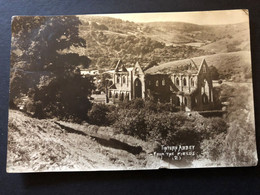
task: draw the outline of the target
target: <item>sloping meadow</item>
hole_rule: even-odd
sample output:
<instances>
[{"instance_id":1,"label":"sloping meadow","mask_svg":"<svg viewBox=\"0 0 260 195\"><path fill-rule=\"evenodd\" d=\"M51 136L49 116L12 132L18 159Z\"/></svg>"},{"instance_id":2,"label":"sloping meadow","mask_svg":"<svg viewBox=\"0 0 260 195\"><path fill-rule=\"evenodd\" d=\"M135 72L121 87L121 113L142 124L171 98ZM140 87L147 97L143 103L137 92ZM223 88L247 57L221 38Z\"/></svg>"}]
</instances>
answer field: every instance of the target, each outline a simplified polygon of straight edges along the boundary
<instances>
[{"instance_id":1,"label":"sloping meadow","mask_svg":"<svg viewBox=\"0 0 260 195\"><path fill-rule=\"evenodd\" d=\"M97 133L101 135L109 137L111 134L108 128L85 124L81 125L72 123L63 122L59 122L67 127L76 130L73 132L68 132L64 127L59 125L55 119L43 119L41 120L29 117L18 111L10 110L9 115L8 159L7 164L7 172L33 172L58 171L111 170L157 168L161 166L169 166L168 164L150 155L145 152L135 155L125 150L121 150L107 146L102 145L94 138L90 136ZM143 142L130 136L125 136L121 134L116 136L115 139L121 140L122 142L127 141L134 146L140 145L143 149L150 148ZM81 132L85 131L85 135Z\"/></svg>"}]
</instances>

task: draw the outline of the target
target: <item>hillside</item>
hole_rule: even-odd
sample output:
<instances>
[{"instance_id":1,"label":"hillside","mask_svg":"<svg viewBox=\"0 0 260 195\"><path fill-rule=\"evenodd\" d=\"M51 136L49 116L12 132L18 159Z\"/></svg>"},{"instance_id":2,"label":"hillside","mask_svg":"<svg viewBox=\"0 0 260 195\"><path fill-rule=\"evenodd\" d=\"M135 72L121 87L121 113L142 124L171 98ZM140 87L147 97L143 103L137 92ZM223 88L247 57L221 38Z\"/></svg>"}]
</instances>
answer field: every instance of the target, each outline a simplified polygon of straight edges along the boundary
<instances>
[{"instance_id":1,"label":"hillside","mask_svg":"<svg viewBox=\"0 0 260 195\"><path fill-rule=\"evenodd\" d=\"M235 32L233 34L211 43L203 46L202 45L201 49L215 53L236 52L234 51L250 51L250 43L249 30L247 29L243 29L243 30Z\"/></svg>"},{"instance_id":2,"label":"hillside","mask_svg":"<svg viewBox=\"0 0 260 195\"><path fill-rule=\"evenodd\" d=\"M248 30L248 27L246 23L226 25L201 25L189 23L179 22L154 22L150 23L144 23L144 25L149 27L151 31L149 32L152 34L156 34L157 31L158 35L159 38L159 32L164 33L170 34L170 36L166 37L165 42L170 42L180 44L183 43L200 42L206 44L232 36L234 34L238 33L242 31Z\"/></svg>"},{"instance_id":3,"label":"hillside","mask_svg":"<svg viewBox=\"0 0 260 195\"><path fill-rule=\"evenodd\" d=\"M88 56L92 61L90 69L111 69L119 59L123 60L128 66L133 65L137 60L142 66L146 66L153 61L159 63L163 63L176 60L213 54L221 52L249 51L249 35L247 23L227 25L201 25L179 22L163 22L141 23L136 23L108 17L94 16L80 16L81 23L79 35L85 39L87 43L87 47L81 49L73 47L64 52L73 52Z\"/></svg>"},{"instance_id":4,"label":"hillside","mask_svg":"<svg viewBox=\"0 0 260 195\"><path fill-rule=\"evenodd\" d=\"M146 153L152 150L152 144L146 143L129 136L120 134L116 135L107 127L100 127L86 124L82 125L48 119L40 120L29 117L18 111L10 110L9 114L8 151L7 171L12 172L53 171L84 171L99 170L138 169L142 169L146 167L153 168L158 168L162 166L169 166L169 165ZM126 150L124 143L126 140L129 145L136 146L141 146L144 151L139 154L134 154ZM110 145L104 141L111 136L117 140L117 146L124 145L122 149ZM97 137L104 137L103 141Z\"/></svg>"},{"instance_id":5,"label":"hillside","mask_svg":"<svg viewBox=\"0 0 260 195\"><path fill-rule=\"evenodd\" d=\"M209 66L215 66L220 74L220 78L227 79L232 79L236 81L246 81L246 80L251 78L252 77L251 72L251 56L249 51L238 51L240 52L221 53L212 55L202 56L194 58L193 59L192 57L193 63L194 61L198 68L204 58ZM185 60L181 60L168 63L164 63L157 66L155 66L147 70L146 73L152 74L157 73L165 73L170 72L173 70L177 71L174 68L183 66L191 63L190 59L183 59Z\"/></svg>"},{"instance_id":6,"label":"hillside","mask_svg":"<svg viewBox=\"0 0 260 195\"><path fill-rule=\"evenodd\" d=\"M186 58L188 56L197 56L209 54L203 50L184 45L175 47L171 46L166 46L166 44L153 38L150 34L146 33L146 27L141 24L138 24L122 21L118 19L112 22L109 20L104 23L105 18L98 22L91 17L88 21L84 20L80 29L80 36L84 38L87 43L87 48L82 52L82 55L87 55L92 61L92 68L109 69L114 66L116 62L120 59L129 66L132 65L138 61L144 66L148 65L151 61L162 62L170 61L182 58ZM77 52L77 48L71 48L71 52ZM99 27L105 25L104 29Z\"/></svg>"}]
</instances>

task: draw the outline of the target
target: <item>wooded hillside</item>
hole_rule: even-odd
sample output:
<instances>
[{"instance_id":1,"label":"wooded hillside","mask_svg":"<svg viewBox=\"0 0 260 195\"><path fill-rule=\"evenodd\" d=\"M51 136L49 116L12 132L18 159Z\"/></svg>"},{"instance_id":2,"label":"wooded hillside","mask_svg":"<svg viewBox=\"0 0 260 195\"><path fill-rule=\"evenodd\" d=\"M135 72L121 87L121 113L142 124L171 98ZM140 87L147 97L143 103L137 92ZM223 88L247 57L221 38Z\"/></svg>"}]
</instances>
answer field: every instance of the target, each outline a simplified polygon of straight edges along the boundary
<instances>
[{"instance_id":1,"label":"wooded hillside","mask_svg":"<svg viewBox=\"0 0 260 195\"><path fill-rule=\"evenodd\" d=\"M136 23L108 17L92 16L80 16L81 23L79 30L79 35L86 40L86 49L72 47L65 52L75 52L89 57L92 61L90 68L109 69L121 58L126 64L131 65L138 60L143 66L147 66L152 61L157 63L161 63L183 59L224 52L249 51L250 46L249 41L249 31L246 23L227 25L201 25L178 22L164 22L142 23Z\"/></svg>"}]
</instances>

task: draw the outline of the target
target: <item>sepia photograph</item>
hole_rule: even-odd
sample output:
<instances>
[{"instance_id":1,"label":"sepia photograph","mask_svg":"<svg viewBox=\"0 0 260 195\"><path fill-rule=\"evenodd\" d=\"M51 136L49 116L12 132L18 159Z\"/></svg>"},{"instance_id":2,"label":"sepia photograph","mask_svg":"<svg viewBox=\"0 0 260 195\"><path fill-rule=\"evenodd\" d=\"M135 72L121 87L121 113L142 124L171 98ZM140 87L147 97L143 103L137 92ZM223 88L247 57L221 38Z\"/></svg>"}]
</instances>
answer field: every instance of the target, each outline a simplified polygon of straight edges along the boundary
<instances>
[{"instance_id":1,"label":"sepia photograph","mask_svg":"<svg viewBox=\"0 0 260 195\"><path fill-rule=\"evenodd\" d=\"M235 167L256 166L258 162L255 132L255 123L250 43L249 10L220 10L218 11L138 13L56 16L13 16L11 48L7 162L7 173L36 172L83 171L117 170L168 169L212 167Z\"/></svg>"}]
</instances>

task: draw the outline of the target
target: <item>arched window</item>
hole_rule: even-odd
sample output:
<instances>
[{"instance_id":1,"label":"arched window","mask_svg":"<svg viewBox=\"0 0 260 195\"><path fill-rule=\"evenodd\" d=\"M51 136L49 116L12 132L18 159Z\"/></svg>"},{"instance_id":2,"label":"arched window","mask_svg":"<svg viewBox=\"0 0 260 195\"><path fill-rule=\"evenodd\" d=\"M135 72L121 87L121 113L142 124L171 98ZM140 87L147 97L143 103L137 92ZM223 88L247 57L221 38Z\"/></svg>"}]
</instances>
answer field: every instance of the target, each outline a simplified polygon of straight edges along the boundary
<instances>
[{"instance_id":1,"label":"arched window","mask_svg":"<svg viewBox=\"0 0 260 195\"><path fill-rule=\"evenodd\" d=\"M126 81L125 76L123 76L123 83L127 82Z\"/></svg>"},{"instance_id":2,"label":"arched window","mask_svg":"<svg viewBox=\"0 0 260 195\"><path fill-rule=\"evenodd\" d=\"M208 104L208 96L205 94L203 94L202 97L202 103L204 104Z\"/></svg>"},{"instance_id":3,"label":"arched window","mask_svg":"<svg viewBox=\"0 0 260 195\"><path fill-rule=\"evenodd\" d=\"M118 98L118 93L115 93L115 98Z\"/></svg>"},{"instance_id":4,"label":"arched window","mask_svg":"<svg viewBox=\"0 0 260 195\"><path fill-rule=\"evenodd\" d=\"M205 78L204 81L204 92L207 96L211 95L209 94L210 90L209 85L207 80Z\"/></svg>"},{"instance_id":5,"label":"arched window","mask_svg":"<svg viewBox=\"0 0 260 195\"><path fill-rule=\"evenodd\" d=\"M176 97L176 106L180 106L180 98L178 97Z\"/></svg>"},{"instance_id":6,"label":"arched window","mask_svg":"<svg viewBox=\"0 0 260 195\"><path fill-rule=\"evenodd\" d=\"M163 79L162 82L162 86L165 86L165 79Z\"/></svg>"},{"instance_id":7,"label":"arched window","mask_svg":"<svg viewBox=\"0 0 260 195\"><path fill-rule=\"evenodd\" d=\"M190 79L191 85L191 86L195 86L195 84L193 78Z\"/></svg>"},{"instance_id":8,"label":"arched window","mask_svg":"<svg viewBox=\"0 0 260 195\"><path fill-rule=\"evenodd\" d=\"M157 79L156 84L157 88L159 85L159 81Z\"/></svg>"},{"instance_id":9,"label":"arched window","mask_svg":"<svg viewBox=\"0 0 260 195\"><path fill-rule=\"evenodd\" d=\"M206 73L207 72L206 67L204 64L203 69L203 73Z\"/></svg>"},{"instance_id":10,"label":"arched window","mask_svg":"<svg viewBox=\"0 0 260 195\"><path fill-rule=\"evenodd\" d=\"M192 97L191 99L192 103L192 105L196 106L197 104L197 98L196 97Z\"/></svg>"},{"instance_id":11,"label":"arched window","mask_svg":"<svg viewBox=\"0 0 260 195\"><path fill-rule=\"evenodd\" d=\"M120 93L119 96L119 100L122 101L123 101L123 93Z\"/></svg>"},{"instance_id":12,"label":"arched window","mask_svg":"<svg viewBox=\"0 0 260 195\"><path fill-rule=\"evenodd\" d=\"M118 74L117 79L117 83L121 82L120 81L120 76Z\"/></svg>"},{"instance_id":13,"label":"arched window","mask_svg":"<svg viewBox=\"0 0 260 195\"><path fill-rule=\"evenodd\" d=\"M187 103L187 99L188 98L184 97L184 104L186 107Z\"/></svg>"},{"instance_id":14,"label":"arched window","mask_svg":"<svg viewBox=\"0 0 260 195\"><path fill-rule=\"evenodd\" d=\"M187 84L186 78L184 78L183 81L183 85L186 86Z\"/></svg>"},{"instance_id":15,"label":"arched window","mask_svg":"<svg viewBox=\"0 0 260 195\"><path fill-rule=\"evenodd\" d=\"M113 97L112 96L112 92L110 90L109 92L109 98Z\"/></svg>"},{"instance_id":16,"label":"arched window","mask_svg":"<svg viewBox=\"0 0 260 195\"><path fill-rule=\"evenodd\" d=\"M135 74L138 75L139 74L139 70L138 66L135 70Z\"/></svg>"},{"instance_id":17,"label":"arched window","mask_svg":"<svg viewBox=\"0 0 260 195\"><path fill-rule=\"evenodd\" d=\"M180 84L179 79L177 76L176 80L176 84L179 85Z\"/></svg>"}]
</instances>

